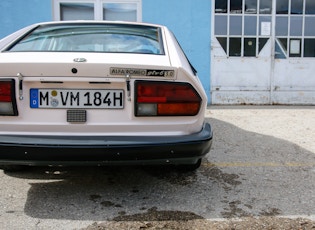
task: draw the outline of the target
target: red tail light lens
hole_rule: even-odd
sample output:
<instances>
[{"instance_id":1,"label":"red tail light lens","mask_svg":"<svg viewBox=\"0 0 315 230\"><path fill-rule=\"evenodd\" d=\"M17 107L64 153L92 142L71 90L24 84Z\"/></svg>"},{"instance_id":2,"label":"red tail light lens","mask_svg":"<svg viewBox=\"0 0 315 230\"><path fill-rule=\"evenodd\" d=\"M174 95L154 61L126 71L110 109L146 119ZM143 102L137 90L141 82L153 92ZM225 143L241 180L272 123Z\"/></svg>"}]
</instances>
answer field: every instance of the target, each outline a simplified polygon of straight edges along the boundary
<instances>
[{"instance_id":1,"label":"red tail light lens","mask_svg":"<svg viewBox=\"0 0 315 230\"><path fill-rule=\"evenodd\" d=\"M15 99L15 81L13 80L0 80L0 115L14 116L17 115L17 111Z\"/></svg>"},{"instance_id":2,"label":"red tail light lens","mask_svg":"<svg viewBox=\"0 0 315 230\"><path fill-rule=\"evenodd\" d=\"M136 95L136 116L193 116L198 114L202 101L200 96L190 83L161 82L141 81L135 81Z\"/></svg>"},{"instance_id":3,"label":"red tail light lens","mask_svg":"<svg viewBox=\"0 0 315 230\"><path fill-rule=\"evenodd\" d=\"M0 82L0 102L11 102L12 100L11 96L12 94L12 89L11 82L3 81L5 82Z\"/></svg>"}]
</instances>

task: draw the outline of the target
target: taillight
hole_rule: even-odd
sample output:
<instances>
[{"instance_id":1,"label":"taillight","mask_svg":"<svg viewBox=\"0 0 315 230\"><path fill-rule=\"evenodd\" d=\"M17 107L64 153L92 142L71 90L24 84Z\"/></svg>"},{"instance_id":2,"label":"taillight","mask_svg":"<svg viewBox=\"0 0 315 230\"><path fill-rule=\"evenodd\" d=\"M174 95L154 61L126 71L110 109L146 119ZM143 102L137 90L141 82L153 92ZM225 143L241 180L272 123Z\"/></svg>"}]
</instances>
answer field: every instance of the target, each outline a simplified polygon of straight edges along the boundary
<instances>
[{"instance_id":1,"label":"taillight","mask_svg":"<svg viewBox=\"0 0 315 230\"><path fill-rule=\"evenodd\" d=\"M13 116L14 116L18 115L16 106L15 93L15 81L12 79L8 80L0 80L0 115Z\"/></svg>"},{"instance_id":2,"label":"taillight","mask_svg":"<svg viewBox=\"0 0 315 230\"><path fill-rule=\"evenodd\" d=\"M140 81L136 81L135 84L136 95L135 110L136 116L193 116L198 114L202 101L200 96L193 87L193 86L188 83L162 82Z\"/></svg>"}]
</instances>

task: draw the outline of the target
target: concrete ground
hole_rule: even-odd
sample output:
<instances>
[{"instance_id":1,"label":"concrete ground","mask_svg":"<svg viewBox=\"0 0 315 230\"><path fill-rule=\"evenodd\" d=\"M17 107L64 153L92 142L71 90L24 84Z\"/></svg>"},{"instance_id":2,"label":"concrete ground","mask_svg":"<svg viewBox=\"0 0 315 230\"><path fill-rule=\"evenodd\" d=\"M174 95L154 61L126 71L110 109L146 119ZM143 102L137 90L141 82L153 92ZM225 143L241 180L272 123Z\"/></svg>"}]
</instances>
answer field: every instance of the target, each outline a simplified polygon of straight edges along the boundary
<instances>
[{"instance_id":1,"label":"concrete ground","mask_svg":"<svg viewBox=\"0 0 315 230\"><path fill-rule=\"evenodd\" d=\"M206 112L206 120L210 122L214 130L214 137L212 149L196 172L184 173L165 168L151 167L59 168L34 168L25 172L13 173L4 173L0 170L0 229L170 229L315 229L315 106L210 106Z\"/></svg>"}]
</instances>

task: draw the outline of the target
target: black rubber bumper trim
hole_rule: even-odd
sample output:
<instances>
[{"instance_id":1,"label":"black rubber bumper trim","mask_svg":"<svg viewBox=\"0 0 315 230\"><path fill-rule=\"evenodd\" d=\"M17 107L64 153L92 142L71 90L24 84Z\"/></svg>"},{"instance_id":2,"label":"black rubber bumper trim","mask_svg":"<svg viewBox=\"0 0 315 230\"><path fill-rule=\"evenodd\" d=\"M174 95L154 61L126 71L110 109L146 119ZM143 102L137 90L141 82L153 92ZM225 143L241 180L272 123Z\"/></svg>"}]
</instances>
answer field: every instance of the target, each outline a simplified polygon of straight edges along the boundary
<instances>
[{"instance_id":1,"label":"black rubber bumper trim","mask_svg":"<svg viewBox=\"0 0 315 230\"><path fill-rule=\"evenodd\" d=\"M200 159L209 152L212 142L213 133L209 123L205 123L202 130L198 133L182 136L122 136L118 137L114 136L109 137L105 136L4 136L0 136L0 164L12 164L16 162L16 164L31 164L38 165L50 162L63 162L69 165L73 162L73 165L86 162L124 162L141 161L146 162L151 160L153 162L162 159L171 159L173 162L176 159Z\"/></svg>"}]
</instances>

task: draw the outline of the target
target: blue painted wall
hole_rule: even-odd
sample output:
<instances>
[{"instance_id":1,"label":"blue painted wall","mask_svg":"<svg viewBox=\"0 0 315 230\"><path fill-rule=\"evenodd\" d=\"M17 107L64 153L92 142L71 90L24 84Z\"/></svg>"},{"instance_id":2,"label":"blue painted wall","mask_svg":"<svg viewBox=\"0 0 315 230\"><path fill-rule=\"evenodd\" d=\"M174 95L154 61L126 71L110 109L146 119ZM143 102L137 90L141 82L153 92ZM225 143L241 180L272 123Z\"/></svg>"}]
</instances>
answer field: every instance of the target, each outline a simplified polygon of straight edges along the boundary
<instances>
[{"instance_id":1,"label":"blue painted wall","mask_svg":"<svg viewBox=\"0 0 315 230\"><path fill-rule=\"evenodd\" d=\"M198 75L202 82L208 97L208 101L210 104L210 70L211 28L211 0L154 0L143 0L142 21L146 22L166 25L174 33L191 62L198 71Z\"/></svg>"},{"instance_id":2,"label":"blue painted wall","mask_svg":"<svg viewBox=\"0 0 315 230\"><path fill-rule=\"evenodd\" d=\"M210 104L210 63L211 19L211 0L143 0L142 13L142 18L143 22L161 24L165 25L173 31L189 59L196 69L206 91L208 96L208 101ZM50 21L53 19L52 12L52 0L0 0L0 39L19 29L31 24L44 21Z\"/></svg>"},{"instance_id":3,"label":"blue painted wall","mask_svg":"<svg viewBox=\"0 0 315 230\"><path fill-rule=\"evenodd\" d=\"M47 21L52 21L52 4L51 0L0 0L0 39L24 27L38 22Z\"/></svg>"}]
</instances>

